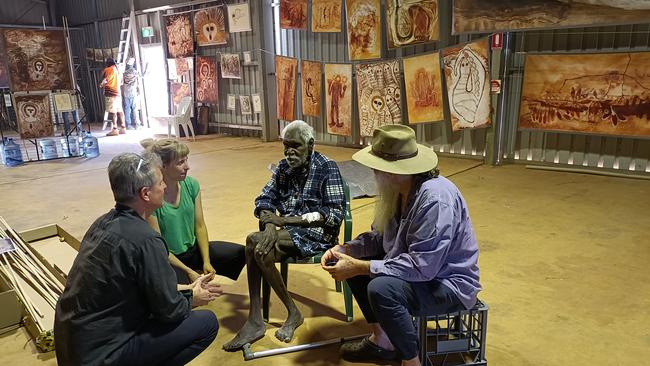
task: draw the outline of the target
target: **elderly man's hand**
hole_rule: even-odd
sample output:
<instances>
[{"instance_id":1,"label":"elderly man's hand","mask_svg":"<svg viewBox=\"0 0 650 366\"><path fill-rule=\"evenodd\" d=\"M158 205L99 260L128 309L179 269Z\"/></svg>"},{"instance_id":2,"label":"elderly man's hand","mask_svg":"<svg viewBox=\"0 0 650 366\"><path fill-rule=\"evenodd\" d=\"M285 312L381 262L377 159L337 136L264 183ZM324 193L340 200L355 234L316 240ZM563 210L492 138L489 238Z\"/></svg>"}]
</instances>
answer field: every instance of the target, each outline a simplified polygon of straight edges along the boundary
<instances>
[{"instance_id":1,"label":"elderly man's hand","mask_svg":"<svg viewBox=\"0 0 650 366\"><path fill-rule=\"evenodd\" d=\"M265 227L268 224L272 224L278 227L283 227L285 224L284 220L282 217L278 216L274 213L269 211L263 211L260 215L260 220Z\"/></svg>"},{"instance_id":2,"label":"elderly man's hand","mask_svg":"<svg viewBox=\"0 0 650 366\"><path fill-rule=\"evenodd\" d=\"M363 275L370 275L370 262L368 261L356 259L338 251L328 251L333 255L339 259L333 266L323 266L322 268L328 272L335 280L340 281L353 277Z\"/></svg>"},{"instance_id":3,"label":"elderly man's hand","mask_svg":"<svg viewBox=\"0 0 650 366\"><path fill-rule=\"evenodd\" d=\"M275 245L278 239L276 228L272 225L267 224L264 231L261 233L262 239L256 247L256 251L258 255L266 256Z\"/></svg>"}]
</instances>

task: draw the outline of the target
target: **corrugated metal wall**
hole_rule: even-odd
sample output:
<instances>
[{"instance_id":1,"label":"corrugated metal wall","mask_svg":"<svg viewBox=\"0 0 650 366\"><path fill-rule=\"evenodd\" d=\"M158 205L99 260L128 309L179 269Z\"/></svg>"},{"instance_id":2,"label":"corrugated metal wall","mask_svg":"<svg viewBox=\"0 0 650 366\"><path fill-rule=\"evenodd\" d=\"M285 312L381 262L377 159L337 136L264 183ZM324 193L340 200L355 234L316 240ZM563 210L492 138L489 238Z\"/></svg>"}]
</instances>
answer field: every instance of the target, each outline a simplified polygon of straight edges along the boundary
<instances>
[{"instance_id":1,"label":"corrugated metal wall","mask_svg":"<svg viewBox=\"0 0 650 366\"><path fill-rule=\"evenodd\" d=\"M2 0L0 4L0 24L23 25L43 25L43 17L47 26L51 26L49 11L47 4L37 2L21 0Z\"/></svg>"},{"instance_id":2,"label":"corrugated metal wall","mask_svg":"<svg viewBox=\"0 0 650 366\"><path fill-rule=\"evenodd\" d=\"M338 33L314 33L309 31L279 29L276 25L277 52L282 55L302 59L320 61L324 63L349 63L356 64L360 62L349 60L347 40L347 24L344 14L342 22L342 31ZM448 112L444 122L419 124L413 125L419 142L431 146L438 152L457 154L467 156L485 157L486 151L486 141L489 128L466 130L452 133ZM444 47L484 37L486 35L468 35L450 36L451 9L448 1L439 1L440 40L433 43L390 50L386 48L385 4L382 0L382 59L392 60L419 54L435 52ZM356 80L353 74L353 102L352 115L353 135L349 137L328 134L324 119L320 117L302 116L300 87L297 88L296 105L296 115L311 124L316 130L318 143L345 146L355 146L367 144L370 139L359 137L359 123L357 109ZM403 121L408 122L405 98L402 98L402 113ZM273 15L278 19L278 7L276 3ZM325 103L322 103L321 115L325 116ZM311 2L308 6L308 16L311 16ZM277 119L275 115L269 118L271 122ZM275 103L275 98L270 98L269 103ZM285 122L280 121L280 128L284 126ZM298 86L302 85L299 75ZM275 84L271 90L275 90Z\"/></svg>"},{"instance_id":3,"label":"corrugated metal wall","mask_svg":"<svg viewBox=\"0 0 650 366\"><path fill-rule=\"evenodd\" d=\"M515 47L507 80L509 91L507 98L505 145L504 158L512 161L596 168L601 168L640 172L650 172L650 139L538 131L518 131L519 105L522 91L524 62L526 53L565 53L627 51L650 51L650 24L613 26L594 28L585 28L544 31L514 32Z\"/></svg>"}]
</instances>

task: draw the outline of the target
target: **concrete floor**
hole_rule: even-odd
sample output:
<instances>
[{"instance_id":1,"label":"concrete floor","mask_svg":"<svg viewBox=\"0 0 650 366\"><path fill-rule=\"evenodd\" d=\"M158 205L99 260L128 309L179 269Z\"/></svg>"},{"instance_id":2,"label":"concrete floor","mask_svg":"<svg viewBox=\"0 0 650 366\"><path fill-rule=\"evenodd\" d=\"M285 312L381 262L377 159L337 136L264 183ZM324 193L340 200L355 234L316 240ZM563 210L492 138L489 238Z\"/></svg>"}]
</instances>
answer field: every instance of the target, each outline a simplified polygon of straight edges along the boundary
<instances>
[{"instance_id":1,"label":"concrete floor","mask_svg":"<svg viewBox=\"0 0 650 366\"><path fill-rule=\"evenodd\" d=\"M443 175L451 175L468 202L480 246L481 281L484 287L480 297L490 305L487 358L490 365L603 365L644 364L650 357L650 243L650 182L642 180L531 170L519 165L498 167L478 166L476 161L442 157L440 165ZM99 139L103 155L94 159L73 159L31 164L16 168L0 167L0 212L14 228L21 230L56 222L80 239L94 219L108 210L113 203L105 171L108 162L118 151L140 151L137 142L144 135L132 133L125 136ZM192 174L202 183L205 212L210 238L240 242L257 226L252 214L253 200L269 177L267 166L281 158L280 143L262 143L258 139L210 136L190 143ZM366 332L358 307L352 324L345 323L342 296L334 291L334 281L316 265L293 265L290 270L289 287L306 318L292 345ZM226 294L208 307L219 315L221 329L215 342L191 364L244 365L242 354L222 352L221 345L232 337L245 320L248 306L246 279L244 274L238 281L224 281ZM0 365L56 365L53 354L37 354L22 329L0 336ZM251 365L284 364L319 365L348 364L339 360L337 348L333 346L322 349L250 361ZM287 314L277 298L273 298L267 337L255 344L255 351L281 346L272 335ZM368 229L373 211L372 199L353 200L354 235ZM318 150L339 161L348 160L356 150L317 146Z\"/></svg>"}]
</instances>

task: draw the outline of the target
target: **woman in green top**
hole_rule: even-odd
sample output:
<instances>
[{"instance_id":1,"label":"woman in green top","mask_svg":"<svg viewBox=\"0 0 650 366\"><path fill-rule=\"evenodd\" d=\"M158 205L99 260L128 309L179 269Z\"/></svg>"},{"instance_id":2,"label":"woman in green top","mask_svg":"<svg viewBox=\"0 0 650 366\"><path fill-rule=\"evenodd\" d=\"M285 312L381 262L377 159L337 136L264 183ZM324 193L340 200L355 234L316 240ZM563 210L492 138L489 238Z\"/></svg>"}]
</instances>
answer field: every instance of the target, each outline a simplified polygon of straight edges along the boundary
<instances>
[{"instance_id":1,"label":"woman in green top","mask_svg":"<svg viewBox=\"0 0 650 366\"><path fill-rule=\"evenodd\" d=\"M197 180L187 175L189 168L188 159L189 149L185 144L172 139L162 139L158 140L146 139L140 143L145 149L158 155L161 159L163 164L162 173L166 185L163 206L155 211L148 219L150 226L161 234L167 244L170 262L176 272L179 284L192 283L199 275L198 271L205 273L215 273L236 280L245 264L245 247L238 244L214 241L209 241L207 230L204 220L201 199L200 187Z\"/></svg>"}]
</instances>

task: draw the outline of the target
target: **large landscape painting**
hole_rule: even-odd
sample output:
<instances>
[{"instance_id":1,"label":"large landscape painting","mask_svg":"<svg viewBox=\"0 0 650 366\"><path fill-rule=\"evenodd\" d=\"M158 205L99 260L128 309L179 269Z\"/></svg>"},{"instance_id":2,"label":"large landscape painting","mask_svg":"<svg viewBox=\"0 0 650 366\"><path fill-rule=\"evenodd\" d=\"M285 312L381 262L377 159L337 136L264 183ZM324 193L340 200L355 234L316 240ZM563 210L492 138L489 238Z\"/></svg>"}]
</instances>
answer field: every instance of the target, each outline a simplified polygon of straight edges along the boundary
<instances>
[{"instance_id":1,"label":"large landscape painting","mask_svg":"<svg viewBox=\"0 0 650 366\"><path fill-rule=\"evenodd\" d=\"M462 45L442 49L447 95L451 116L452 130L456 131L466 128L475 128L491 124L490 113L490 81L488 63L488 42L486 38Z\"/></svg>"},{"instance_id":2,"label":"large landscape painting","mask_svg":"<svg viewBox=\"0 0 650 366\"><path fill-rule=\"evenodd\" d=\"M6 51L6 60L13 92L47 90L69 90L73 89L66 46L63 31L51 30L9 29L3 31Z\"/></svg>"},{"instance_id":3,"label":"large landscape painting","mask_svg":"<svg viewBox=\"0 0 650 366\"><path fill-rule=\"evenodd\" d=\"M635 136L650 136L650 74L647 69L650 64L650 52L629 53L552 55L528 55L526 59L522 97L520 108L519 123L520 128L583 132L588 133Z\"/></svg>"},{"instance_id":4,"label":"large landscape painting","mask_svg":"<svg viewBox=\"0 0 650 366\"><path fill-rule=\"evenodd\" d=\"M386 0L387 28L387 33L388 47L392 48L434 41L438 39L439 32L438 15L438 0Z\"/></svg>"},{"instance_id":5,"label":"large landscape painting","mask_svg":"<svg viewBox=\"0 0 650 366\"><path fill-rule=\"evenodd\" d=\"M559 28L622 24L647 23L650 18L650 1L644 0L453 0L453 33L483 33L499 31L544 28Z\"/></svg>"}]
</instances>

